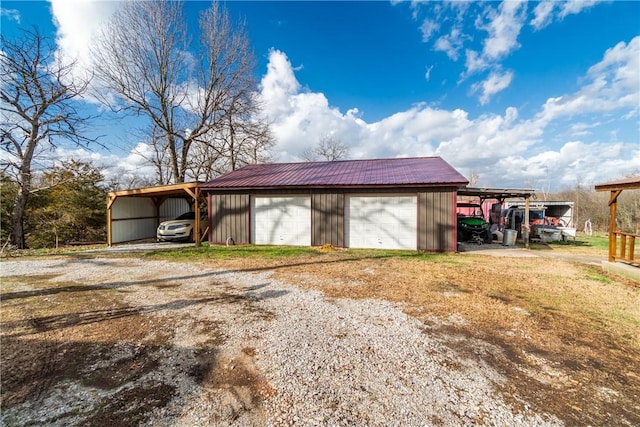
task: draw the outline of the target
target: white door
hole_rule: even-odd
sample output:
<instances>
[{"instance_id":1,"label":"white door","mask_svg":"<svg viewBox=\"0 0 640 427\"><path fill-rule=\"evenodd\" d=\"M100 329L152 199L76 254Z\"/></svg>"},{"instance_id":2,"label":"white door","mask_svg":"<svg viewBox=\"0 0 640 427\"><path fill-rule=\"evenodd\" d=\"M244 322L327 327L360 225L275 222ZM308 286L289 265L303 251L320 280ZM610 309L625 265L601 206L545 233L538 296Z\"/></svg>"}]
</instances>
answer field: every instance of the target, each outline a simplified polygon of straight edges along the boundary
<instances>
[{"instance_id":1,"label":"white door","mask_svg":"<svg viewBox=\"0 0 640 427\"><path fill-rule=\"evenodd\" d=\"M252 197L251 232L251 241L256 244L311 246L311 204L310 197L293 196L289 197Z\"/></svg>"},{"instance_id":2,"label":"white door","mask_svg":"<svg viewBox=\"0 0 640 427\"><path fill-rule=\"evenodd\" d=\"M401 249L417 250L417 196L411 195L401 196L395 195L393 196L352 196L347 198L346 217L347 246L354 248Z\"/></svg>"}]
</instances>

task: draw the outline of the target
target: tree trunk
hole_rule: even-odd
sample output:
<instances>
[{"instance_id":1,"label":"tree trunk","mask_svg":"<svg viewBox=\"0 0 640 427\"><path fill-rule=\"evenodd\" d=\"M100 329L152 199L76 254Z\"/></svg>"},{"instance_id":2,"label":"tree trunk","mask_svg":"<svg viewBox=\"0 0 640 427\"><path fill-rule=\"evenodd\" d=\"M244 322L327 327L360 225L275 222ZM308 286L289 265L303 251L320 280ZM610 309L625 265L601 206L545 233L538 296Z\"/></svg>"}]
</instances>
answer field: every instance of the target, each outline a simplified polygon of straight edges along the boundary
<instances>
[{"instance_id":1,"label":"tree trunk","mask_svg":"<svg viewBox=\"0 0 640 427\"><path fill-rule=\"evenodd\" d=\"M11 243L19 249L26 249L24 234L23 221L24 213L29 193L28 185L23 182L17 194L14 207L12 213L12 226Z\"/></svg>"},{"instance_id":2,"label":"tree trunk","mask_svg":"<svg viewBox=\"0 0 640 427\"><path fill-rule=\"evenodd\" d=\"M26 206L31 189L31 164L35 150L38 141L37 137L30 137L26 148L20 169L20 187L16 196L14 208L12 212L12 244L19 249L26 249L26 243L24 233L24 214ZM32 124L31 135L38 135L39 131L39 126Z\"/></svg>"}]
</instances>

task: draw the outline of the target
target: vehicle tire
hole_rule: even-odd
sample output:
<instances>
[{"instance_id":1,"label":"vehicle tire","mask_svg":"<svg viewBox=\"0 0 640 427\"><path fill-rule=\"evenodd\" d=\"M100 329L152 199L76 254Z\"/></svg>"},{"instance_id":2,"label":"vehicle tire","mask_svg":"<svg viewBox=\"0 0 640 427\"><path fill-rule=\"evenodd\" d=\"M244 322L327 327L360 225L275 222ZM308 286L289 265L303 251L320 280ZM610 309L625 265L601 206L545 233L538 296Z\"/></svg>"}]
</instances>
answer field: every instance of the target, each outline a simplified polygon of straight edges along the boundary
<instances>
[{"instance_id":1,"label":"vehicle tire","mask_svg":"<svg viewBox=\"0 0 640 427\"><path fill-rule=\"evenodd\" d=\"M190 242L194 242L193 235L193 230L191 230L189 234L188 241Z\"/></svg>"}]
</instances>

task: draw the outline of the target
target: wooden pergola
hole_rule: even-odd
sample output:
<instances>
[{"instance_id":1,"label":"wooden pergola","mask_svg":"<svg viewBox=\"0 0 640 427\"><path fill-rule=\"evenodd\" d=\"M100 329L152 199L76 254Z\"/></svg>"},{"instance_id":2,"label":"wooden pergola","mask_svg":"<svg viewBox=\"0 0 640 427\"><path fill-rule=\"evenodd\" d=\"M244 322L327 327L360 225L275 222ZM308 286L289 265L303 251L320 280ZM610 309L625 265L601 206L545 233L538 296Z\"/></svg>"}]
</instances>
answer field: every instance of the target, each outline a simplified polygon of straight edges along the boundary
<instances>
[{"instance_id":1,"label":"wooden pergola","mask_svg":"<svg viewBox=\"0 0 640 427\"><path fill-rule=\"evenodd\" d=\"M113 222L120 220L136 221L155 220L155 226L157 227L160 215L159 211L162 204L167 200L173 198L179 198L188 200L193 203L195 215L194 234L195 245L200 247L202 239L200 231L200 201L202 194L199 186L202 182L190 182L177 184L116 191L108 193L107 200L107 235L108 245L112 247L113 241ZM156 211L151 216L135 214L134 209L124 209L132 215L125 218L114 218L113 213L113 207L116 200L123 198L146 198L151 200Z\"/></svg>"},{"instance_id":2,"label":"wooden pergola","mask_svg":"<svg viewBox=\"0 0 640 427\"><path fill-rule=\"evenodd\" d=\"M610 191L610 198L608 204L610 209L609 232L609 262L615 262L616 260L625 261L640 266L640 259L635 259L635 239L640 236L632 233L626 233L617 229L617 199L623 190L640 189L640 177L629 178L595 185L595 190L600 192L605 191ZM617 244L618 238L620 238L620 250L618 255Z\"/></svg>"}]
</instances>

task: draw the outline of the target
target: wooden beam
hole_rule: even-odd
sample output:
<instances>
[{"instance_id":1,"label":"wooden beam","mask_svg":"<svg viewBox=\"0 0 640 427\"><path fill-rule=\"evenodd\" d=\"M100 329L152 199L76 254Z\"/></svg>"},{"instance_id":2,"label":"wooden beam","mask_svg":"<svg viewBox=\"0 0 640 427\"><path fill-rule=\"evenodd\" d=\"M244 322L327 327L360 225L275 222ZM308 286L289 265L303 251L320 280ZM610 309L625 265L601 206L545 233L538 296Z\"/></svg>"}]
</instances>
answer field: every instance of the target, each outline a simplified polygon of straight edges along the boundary
<instances>
[{"instance_id":1,"label":"wooden beam","mask_svg":"<svg viewBox=\"0 0 640 427\"><path fill-rule=\"evenodd\" d=\"M148 197L157 196L179 196L184 190L189 189L196 188L202 183L198 182L193 182L189 183L183 183L160 186L126 190L115 191L110 193L116 196L144 196Z\"/></svg>"},{"instance_id":2,"label":"wooden beam","mask_svg":"<svg viewBox=\"0 0 640 427\"><path fill-rule=\"evenodd\" d=\"M183 190L192 198L197 201L198 199L198 194L197 196L198 190L198 188L196 187L194 188L195 192L191 191L191 189L186 187Z\"/></svg>"},{"instance_id":3,"label":"wooden beam","mask_svg":"<svg viewBox=\"0 0 640 427\"><path fill-rule=\"evenodd\" d=\"M107 209L111 209L112 204L114 203L117 198L117 196L112 193L109 193L107 197Z\"/></svg>"},{"instance_id":4,"label":"wooden beam","mask_svg":"<svg viewBox=\"0 0 640 427\"><path fill-rule=\"evenodd\" d=\"M621 194L622 190L623 189L616 189L618 190L613 190L611 191L611 195L608 204L610 206L618 201L617 200L618 196Z\"/></svg>"}]
</instances>

